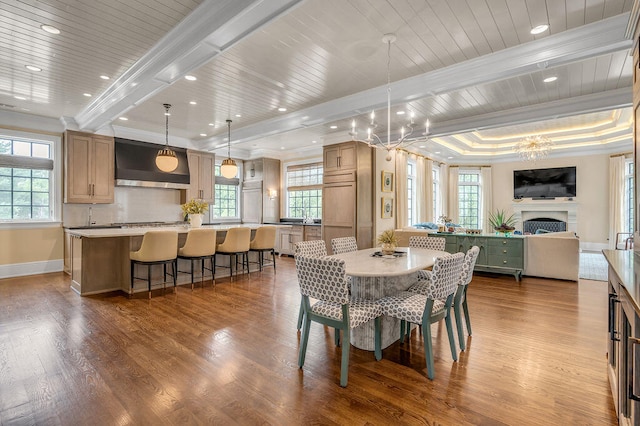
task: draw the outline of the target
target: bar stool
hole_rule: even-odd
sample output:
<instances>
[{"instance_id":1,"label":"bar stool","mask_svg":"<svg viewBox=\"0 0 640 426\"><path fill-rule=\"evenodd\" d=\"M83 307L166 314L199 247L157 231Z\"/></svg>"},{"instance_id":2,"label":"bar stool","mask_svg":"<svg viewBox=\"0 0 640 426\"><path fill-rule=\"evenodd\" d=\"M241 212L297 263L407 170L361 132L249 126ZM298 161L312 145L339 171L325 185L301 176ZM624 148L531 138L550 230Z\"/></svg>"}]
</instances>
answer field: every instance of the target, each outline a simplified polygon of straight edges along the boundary
<instances>
[{"instance_id":1,"label":"bar stool","mask_svg":"<svg viewBox=\"0 0 640 426\"><path fill-rule=\"evenodd\" d=\"M151 266L161 264L164 266L164 279L163 288L166 283L166 277L167 273L166 268L167 264L171 264L174 289L175 293L176 286L177 254L178 235L176 231L162 230L164 231L149 231L145 233L139 251L130 251L131 285L130 294L133 294L134 280L137 279L142 280L145 278L134 277L135 264L147 266L147 276L149 299L151 299Z\"/></svg>"},{"instance_id":2,"label":"bar stool","mask_svg":"<svg viewBox=\"0 0 640 426\"><path fill-rule=\"evenodd\" d=\"M214 273L215 269L216 235L216 229L198 228L192 229L188 232L184 246L178 249L178 259L185 259L190 261L191 288L194 289L194 261L200 260L201 265L201 281L203 286L205 269L211 271L213 285L215 285L215 277ZM211 261L211 269L206 269L205 262L206 258ZM181 273L186 271L177 271Z\"/></svg>"},{"instance_id":3,"label":"bar stool","mask_svg":"<svg viewBox=\"0 0 640 426\"><path fill-rule=\"evenodd\" d=\"M250 251L258 252L258 260L260 272L264 266L264 252L271 252L272 261L266 266L272 265L275 273L276 267L275 254L276 226L262 226L256 230L253 240L250 243Z\"/></svg>"},{"instance_id":4,"label":"bar stool","mask_svg":"<svg viewBox=\"0 0 640 426\"><path fill-rule=\"evenodd\" d=\"M223 243L218 245L216 250L216 254L229 255L230 281L233 276L233 260L235 259L236 269L237 271L237 265L238 255L242 255L242 263L243 271L246 263L247 274L249 271L248 254L250 247L250 239L251 229L246 227L237 227L228 229Z\"/></svg>"}]
</instances>

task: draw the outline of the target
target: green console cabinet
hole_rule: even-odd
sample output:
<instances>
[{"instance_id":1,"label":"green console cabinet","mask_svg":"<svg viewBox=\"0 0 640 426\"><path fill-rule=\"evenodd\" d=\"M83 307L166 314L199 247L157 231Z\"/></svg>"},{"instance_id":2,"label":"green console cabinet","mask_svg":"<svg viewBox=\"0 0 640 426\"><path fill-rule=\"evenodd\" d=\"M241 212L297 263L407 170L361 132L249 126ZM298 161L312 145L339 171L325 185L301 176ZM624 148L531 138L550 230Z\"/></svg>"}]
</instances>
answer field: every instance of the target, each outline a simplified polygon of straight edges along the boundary
<instances>
[{"instance_id":1,"label":"green console cabinet","mask_svg":"<svg viewBox=\"0 0 640 426\"><path fill-rule=\"evenodd\" d=\"M516 281L520 281L524 268L524 238L520 236L484 235L454 234L437 234L437 236L446 238L446 251L452 253L461 252L465 252L473 246L478 246L480 250L474 270L497 273L506 273L514 275Z\"/></svg>"}]
</instances>

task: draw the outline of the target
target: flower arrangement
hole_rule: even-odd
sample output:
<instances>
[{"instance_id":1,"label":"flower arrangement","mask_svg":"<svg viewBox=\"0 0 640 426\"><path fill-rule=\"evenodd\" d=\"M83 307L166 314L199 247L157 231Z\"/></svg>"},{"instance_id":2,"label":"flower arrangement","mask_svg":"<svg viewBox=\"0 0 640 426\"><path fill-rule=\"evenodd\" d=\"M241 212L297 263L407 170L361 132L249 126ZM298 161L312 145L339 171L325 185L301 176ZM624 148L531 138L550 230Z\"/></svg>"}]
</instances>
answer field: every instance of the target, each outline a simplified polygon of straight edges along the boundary
<instances>
[{"instance_id":1,"label":"flower arrangement","mask_svg":"<svg viewBox=\"0 0 640 426\"><path fill-rule=\"evenodd\" d=\"M447 214L443 214L438 217L438 223L445 224L453 222L451 221L453 220L446 215Z\"/></svg>"},{"instance_id":2,"label":"flower arrangement","mask_svg":"<svg viewBox=\"0 0 640 426\"><path fill-rule=\"evenodd\" d=\"M397 245L397 237L394 230L393 229L389 229L382 232L377 238L378 245L379 244L388 244Z\"/></svg>"},{"instance_id":3,"label":"flower arrangement","mask_svg":"<svg viewBox=\"0 0 640 426\"><path fill-rule=\"evenodd\" d=\"M515 229L514 225L516 221L513 214L507 217L506 211L497 209L495 211L490 213L488 219L490 224L496 231L501 232L509 232Z\"/></svg>"},{"instance_id":4,"label":"flower arrangement","mask_svg":"<svg viewBox=\"0 0 640 426\"><path fill-rule=\"evenodd\" d=\"M192 199L186 203L181 205L181 209L185 215L192 214L202 214L208 210L208 204L201 200L196 199Z\"/></svg>"}]
</instances>

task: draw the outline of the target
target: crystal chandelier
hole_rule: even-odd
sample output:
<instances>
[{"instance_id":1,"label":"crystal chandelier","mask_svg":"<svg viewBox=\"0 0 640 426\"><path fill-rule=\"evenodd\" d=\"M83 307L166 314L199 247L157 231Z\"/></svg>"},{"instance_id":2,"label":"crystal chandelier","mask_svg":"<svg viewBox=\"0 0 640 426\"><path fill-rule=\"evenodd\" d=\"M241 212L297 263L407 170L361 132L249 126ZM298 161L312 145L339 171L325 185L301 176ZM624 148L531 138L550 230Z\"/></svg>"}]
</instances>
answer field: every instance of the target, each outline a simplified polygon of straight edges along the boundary
<instances>
[{"instance_id":1,"label":"crystal chandelier","mask_svg":"<svg viewBox=\"0 0 640 426\"><path fill-rule=\"evenodd\" d=\"M553 147L553 141L547 137L540 135L536 135L534 136L528 136L517 143L514 148L522 160L529 161L534 161L546 158Z\"/></svg>"},{"instance_id":2,"label":"crystal chandelier","mask_svg":"<svg viewBox=\"0 0 640 426\"><path fill-rule=\"evenodd\" d=\"M166 135L166 144L164 148L159 150L155 159L156 165L161 171L166 172L172 172L177 168L178 164L178 159L175 153L169 146L168 136L169 130L169 117L170 115L169 110L171 106L170 104L163 104L165 111L166 127L165 125Z\"/></svg>"},{"instance_id":3,"label":"crystal chandelier","mask_svg":"<svg viewBox=\"0 0 640 426\"><path fill-rule=\"evenodd\" d=\"M383 36L382 41L387 44L387 127L387 135L386 142L381 139L375 132L377 125L375 118L375 112L371 111L369 127L367 129L367 138L361 142L366 142L369 146L388 150L387 151L386 161L391 161L391 151L412 144L421 138L416 138L410 139L414 131L414 119L415 115L412 110L409 114L409 121L400 130L400 137L396 140L391 140L391 80L390 76L391 50L391 45L396 39L395 34L389 33ZM351 124L351 130L349 133L353 140L357 140L357 133L356 122L354 118ZM430 123L426 120L425 127L425 131L422 135L426 140L428 139Z\"/></svg>"}]
</instances>

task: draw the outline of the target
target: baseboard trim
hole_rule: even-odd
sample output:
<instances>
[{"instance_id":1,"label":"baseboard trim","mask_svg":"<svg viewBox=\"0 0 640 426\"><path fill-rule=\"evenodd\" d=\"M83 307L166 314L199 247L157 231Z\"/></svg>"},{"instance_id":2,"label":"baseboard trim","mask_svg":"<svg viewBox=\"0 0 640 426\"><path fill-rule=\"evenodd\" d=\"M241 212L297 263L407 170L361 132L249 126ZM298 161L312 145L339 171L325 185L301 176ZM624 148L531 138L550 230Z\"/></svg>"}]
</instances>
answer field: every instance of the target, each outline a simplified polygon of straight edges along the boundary
<instances>
[{"instance_id":1,"label":"baseboard trim","mask_svg":"<svg viewBox=\"0 0 640 426\"><path fill-rule=\"evenodd\" d=\"M600 252L605 249L609 249L609 245L607 243L603 243L583 242L581 240L580 245L580 249L584 251Z\"/></svg>"},{"instance_id":2,"label":"baseboard trim","mask_svg":"<svg viewBox=\"0 0 640 426\"><path fill-rule=\"evenodd\" d=\"M0 279L39 274L57 272L62 272L64 268L63 259L56 259L58 260L43 261L14 264L0 265Z\"/></svg>"}]
</instances>

